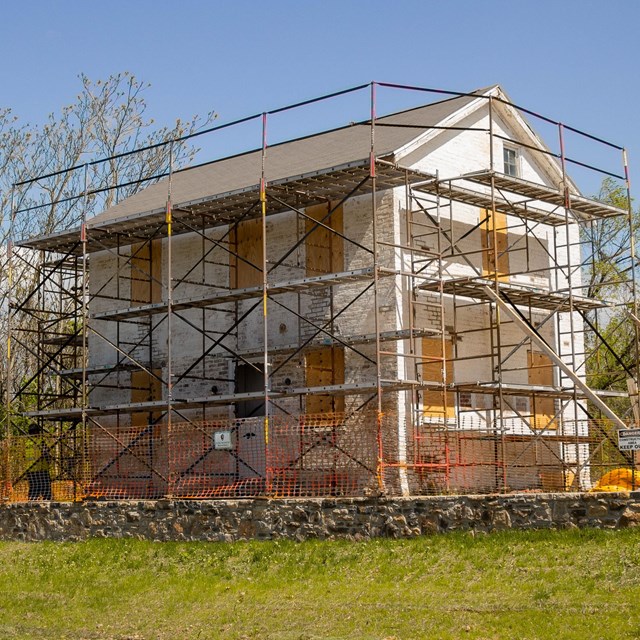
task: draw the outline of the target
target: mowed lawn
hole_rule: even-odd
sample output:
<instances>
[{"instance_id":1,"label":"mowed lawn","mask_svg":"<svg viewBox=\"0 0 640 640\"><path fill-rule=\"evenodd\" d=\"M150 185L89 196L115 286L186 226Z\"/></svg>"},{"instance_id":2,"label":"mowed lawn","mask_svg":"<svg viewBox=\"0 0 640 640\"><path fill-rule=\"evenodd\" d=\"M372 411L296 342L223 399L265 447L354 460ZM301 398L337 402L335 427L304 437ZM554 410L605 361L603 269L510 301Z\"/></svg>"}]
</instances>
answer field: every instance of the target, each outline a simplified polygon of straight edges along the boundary
<instances>
[{"instance_id":1,"label":"mowed lawn","mask_svg":"<svg viewBox=\"0 0 640 640\"><path fill-rule=\"evenodd\" d=\"M379 540L355 543L339 542L158 543L139 541L94 540L82 543L0 543L0 638L69 639L154 639L261 638L306 639L323 638L394 639L427 638L490 638L615 639L640 637L640 530L617 531L512 532L479 536L455 534L407 540Z\"/></svg>"}]
</instances>

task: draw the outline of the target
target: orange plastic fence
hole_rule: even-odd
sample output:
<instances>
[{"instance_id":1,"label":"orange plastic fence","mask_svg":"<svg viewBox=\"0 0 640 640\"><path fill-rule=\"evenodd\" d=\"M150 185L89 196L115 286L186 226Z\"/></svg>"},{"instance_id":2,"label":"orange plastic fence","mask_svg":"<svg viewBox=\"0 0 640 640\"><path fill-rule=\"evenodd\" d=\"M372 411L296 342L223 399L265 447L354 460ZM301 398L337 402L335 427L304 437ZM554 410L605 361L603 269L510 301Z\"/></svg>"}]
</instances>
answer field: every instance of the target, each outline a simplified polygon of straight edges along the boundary
<instances>
[{"instance_id":1,"label":"orange plastic fence","mask_svg":"<svg viewBox=\"0 0 640 640\"><path fill-rule=\"evenodd\" d=\"M322 414L318 415L283 416L216 420L138 427L94 427L88 440L87 461L90 473L85 485L85 495L94 498L152 498L166 495L181 498L330 496L360 496L375 487L378 460L376 419L371 415Z\"/></svg>"},{"instance_id":2,"label":"orange plastic fence","mask_svg":"<svg viewBox=\"0 0 640 640\"><path fill-rule=\"evenodd\" d=\"M36 437L20 435L0 443L0 498L5 500L152 499L166 496L188 499L268 497L365 496L379 493L398 494L486 493L512 491L555 491L589 489L609 470L634 466L634 454L619 452L611 425L595 421L557 424L553 430L533 432L517 424L481 425L468 421L423 421L411 427L394 415L377 416L374 412L360 412L349 415L340 413L229 419L136 426L92 424L83 435L76 430Z\"/></svg>"}]
</instances>

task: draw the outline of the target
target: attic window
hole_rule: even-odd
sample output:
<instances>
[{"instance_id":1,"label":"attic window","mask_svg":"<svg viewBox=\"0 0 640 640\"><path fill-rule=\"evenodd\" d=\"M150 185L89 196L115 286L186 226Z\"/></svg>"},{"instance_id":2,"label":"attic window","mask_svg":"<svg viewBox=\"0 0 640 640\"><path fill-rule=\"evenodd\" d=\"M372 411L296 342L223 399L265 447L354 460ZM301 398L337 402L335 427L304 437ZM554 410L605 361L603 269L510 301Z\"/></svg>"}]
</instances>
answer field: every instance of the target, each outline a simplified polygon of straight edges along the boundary
<instances>
[{"instance_id":1,"label":"attic window","mask_svg":"<svg viewBox=\"0 0 640 640\"><path fill-rule=\"evenodd\" d=\"M518 177L518 154L516 149L511 147L504 146L503 149L504 173L510 176Z\"/></svg>"}]
</instances>

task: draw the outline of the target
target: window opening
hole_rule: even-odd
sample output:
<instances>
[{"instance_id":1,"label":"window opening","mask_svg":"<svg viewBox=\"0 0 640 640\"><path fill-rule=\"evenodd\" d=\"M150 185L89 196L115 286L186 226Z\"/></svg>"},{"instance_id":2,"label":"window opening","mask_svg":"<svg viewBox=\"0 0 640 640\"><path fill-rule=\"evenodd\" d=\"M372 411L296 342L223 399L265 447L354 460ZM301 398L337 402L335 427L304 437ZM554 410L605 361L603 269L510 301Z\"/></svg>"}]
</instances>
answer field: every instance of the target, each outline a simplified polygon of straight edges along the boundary
<instances>
[{"instance_id":1,"label":"window opening","mask_svg":"<svg viewBox=\"0 0 640 640\"><path fill-rule=\"evenodd\" d=\"M505 146L503 148L504 172L508 176L518 177L518 154L516 149Z\"/></svg>"}]
</instances>

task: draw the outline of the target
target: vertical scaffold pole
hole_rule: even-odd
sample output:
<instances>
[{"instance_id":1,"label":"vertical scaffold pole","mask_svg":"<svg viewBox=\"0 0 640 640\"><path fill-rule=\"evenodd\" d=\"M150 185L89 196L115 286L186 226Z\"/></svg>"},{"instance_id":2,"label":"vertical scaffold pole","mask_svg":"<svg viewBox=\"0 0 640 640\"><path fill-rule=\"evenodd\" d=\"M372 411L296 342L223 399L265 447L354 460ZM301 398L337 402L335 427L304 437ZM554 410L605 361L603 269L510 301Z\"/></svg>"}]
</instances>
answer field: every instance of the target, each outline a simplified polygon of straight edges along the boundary
<instances>
[{"instance_id":1,"label":"vertical scaffold pole","mask_svg":"<svg viewBox=\"0 0 640 640\"><path fill-rule=\"evenodd\" d=\"M567 258L567 287L569 292L570 324L571 337L574 337L573 306L573 290L571 284L571 267L569 237L569 210L571 205L569 194L566 165L566 155L563 123L558 122L558 132L562 178L563 197L565 214L565 247ZM576 459L576 468L575 481L579 487L580 469L580 454L578 419L578 405L577 392L574 386L573 402L574 416L574 428ZM557 351L561 356L561 331L562 327L558 315L557 328ZM572 368L575 372L576 361L574 341L572 338L571 342L572 360ZM558 255L556 242L555 257L558 268ZM564 424L562 424L562 435L565 431ZM565 447L564 438L560 446ZM567 483L567 478L565 478L565 486Z\"/></svg>"},{"instance_id":2,"label":"vertical scaffold pole","mask_svg":"<svg viewBox=\"0 0 640 640\"><path fill-rule=\"evenodd\" d=\"M442 394L444 441L445 469L445 488L449 492L451 471L449 464L450 458L450 446L449 433L450 429L449 418L449 395L446 387L454 381L448 379L447 370L448 366L447 355L446 324L445 313L444 282L445 272L442 258L443 254L443 222L440 187L440 172L436 169L436 211L437 233L436 249L438 256L438 301L440 309L440 341ZM451 220L449 229L453 230L453 225Z\"/></svg>"},{"instance_id":3,"label":"vertical scaffold pole","mask_svg":"<svg viewBox=\"0 0 640 640\"><path fill-rule=\"evenodd\" d=\"M639 306L637 286L637 280L636 267L637 269L635 239L636 226L633 214L631 191L631 187L627 149L623 147L622 156L624 170L627 205L627 211L630 240L629 252L630 251L633 314L637 319L639 316ZM634 350L636 379L640 374L640 327L634 321L635 333L635 339Z\"/></svg>"},{"instance_id":4,"label":"vertical scaffold pole","mask_svg":"<svg viewBox=\"0 0 640 640\"><path fill-rule=\"evenodd\" d=\"M569 213L571 206L568 178L566 167L566 151L564 135L564 125L560 121L558 129L564 198L565 222L565 242L567 278L567 285L569 297L569 329L571 337L571 369L575 372L577 368L576 348L575 344L574 293L572 273L573 267L571 256L570 231L570 224ZM574 384L573 391L573 428L575 439L575 476L574 481L577 487L581 489L582 481L580 432L579 425L579 409L577 389ZM557 351L561 355L560 321L558 321Z\"/></svg>"},{"instance_id":5,"label":"vertical scaffold pole","mask_svg":"<svg viewBox=\"0 0 640 640\"><path fill-rule=\"evenodd\" d=\"M173 296L172 239L172 183L174 159L174 141L172 140L169 146L169 169L166 212L166 216L165 220L167 229L167 376L167 428L168 442L171 443L172 410L173 402L173 371L172 348L172 318ZM167 494L171 495L172 491L172 486L167 486ZM168 454L170 460L172 453L169 449ZM169 483L171 483L171 477L168 477ZM149 269L151 278L151 266ZM150 238L149 243L153 242Z\"/></svg>"},{"instance_id":6,"label":"vertical scaffold pole","mask_svg":"<svg viewBox=\"0 0 640 640\"><path fill-rule=\"evenodd\" d=\"M6 355L6 379L5 436L6 440L5 463L6 475L4 479L4 494L9 498L11 497L12 483L11 466L12 458L12 387L13 383L12 348L13 297L13 253L15 218L14 200L15 196L15 185L11 188L10 203L10 210L9 229L7 247L7 332Z\"/></svg>"},{"instance_id":7,"label":"vertical scaffold pole","mask_svg":"<svg viewBox=\"0 0 640 640\"><path fill-rule=\"evenodd\" d=\"M377 405L377 437L378 453L377 476L379 491L384 492L384 463L382 433L383 421L382 398L381 351L379 307L378 249L377 232L376 178L375 149L376 90L376 81L370 83L370 167L372 218L373 279L374 285L374 326L376 353L376 383Z\"/></svg>"},{"instance_id":8,"label":"vertical scaffold pole","mask_svg":"<svg viewBox=\"0 0 640 640\"><path fill-rule=\"evenodd\" d=\"M405 224L405 231L406 243L409 253L410 265L409 276L407 280L407 304L400 317L404 319L406 310L406 319L409 329L408 343L411 366L411 381L417 380L418 376L417 367L419 367L417 356L415 321L414 317L417 286L417 282L414 276L416 268L416 259L414 249L413 215L412 208L413 204L408 169L404 170ZM402 495L410 495L407 471L409 467L413 468L417 459L415 451L417 430L419 422L418 413L418 388L412 383L410 387L410 404L408 413L405 405L404 418L404 425L398 422L398 460L405 466L400 466L400 484ZM411 449L413 456L410 462L407 434L411 434L413 445ZM402 358L397 360L402 363L402 374L406 376L406 359ZM403 267L404 257L399 264Z\"/></svg>"},{"instance_id":9,"label":"vertical scaffold pole","mask_svg":"<svg viewBox=\"0 0 640 640\"><path fill-rule=\"evenodd\" d=\"M496 481L499 485L498 467L502 468L502 472L500 480L502 490L506 491L508 487L506 460L506 444L505 437L503 383L502 366L502 344L500 307L494 304L495 314L495 346L496 352L495 369L498 385L498 402L494 404L494 411L497 411L497 420L494 414L494 429L499 427L500 435L500 461L498 461L496 438ZM489 134L490 142L489 146L491 181L490 187L491 191L491 240L493 252L494 288L496 295L500 294L498 237L496 207L495 166L494 131L494 111L493 96L489 96Z\"/></svg>"},{"instance_id":10,"label":"vertical scaffold pole","mask_svg":"<svg viewBox=\"0 0 640 640\"><path fill-rule=\"evenodd\" d=\"M262 306L263 316L263 370L264 392L264 426L265 460L266 488L267 493L271 493L269 466L269 440L270 386L268 340L268 285L267 254L267 242L266 237L267 231L266 216L267 212L266 199L266 161L267 139L267 113L263 112L262 118L261 163L260 194L261 225L262 241L262 296L263 302Z\"/></svg>"},{"instance_id":11,"label":"vertical scaffold pole","mask_svg":"<svg viewBox=\"0 0 640 640\"><path fill-rule=\"evenodd\" d=\"M88 284L87 279L87 230L86 226L88 209L88 165L84 164L84 185L81 224L82 263L81 280L81 321L82 341L81 356L82 368L81 391L81 424L82 432L81 443L82 449L80 475L83 484L85 479L84 474L86 467L87 455L87 413L88 401L87 378L87 360L88 356L87 333L88 312L87 289ZM74 481L74 499L78 499L78 483ZM79 495L82 496L82 490Z\"/></svg>"},{"instance_id":12,"label":"vertical scaffold pole","mask_svg":"<svg viewBox=\"0 0 640 640\"><path fill-rule=\"evenodd\" d=\"M622 158L624 171L627 203L627 212L630 242L629 247L631 267L631 277L633 314L635 318L639 318L639 307L637 287L635 237L635 222L633 214L631 191L631 187L627 148L622 148ZM634 341L635 379L635 388L638 389L638 379L640 375L640 328L636 322L633 322L634 330ZM632 487L635 491L637 487L636 473L632 473ZM638 465L638 453L634 451L634 466ZM635 402L639 401L636 397Z\"/></svg>"}]
</instances>

